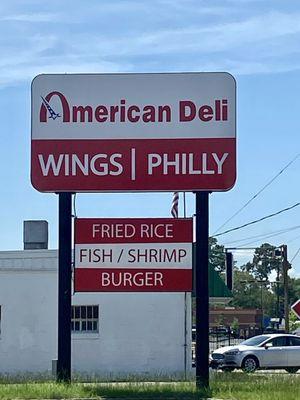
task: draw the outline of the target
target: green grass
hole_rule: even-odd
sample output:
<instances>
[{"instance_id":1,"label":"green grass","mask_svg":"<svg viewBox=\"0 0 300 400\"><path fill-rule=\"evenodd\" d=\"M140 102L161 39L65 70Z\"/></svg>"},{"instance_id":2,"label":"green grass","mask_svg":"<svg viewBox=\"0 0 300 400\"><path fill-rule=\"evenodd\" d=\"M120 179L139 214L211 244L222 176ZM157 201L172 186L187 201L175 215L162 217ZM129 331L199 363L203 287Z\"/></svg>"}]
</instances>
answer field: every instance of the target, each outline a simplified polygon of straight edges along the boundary
<instances>
[{"instance_id":1,"label":"green grass","mask_svg":"<svg viewBox=\"0 0 300 400\"><path fill-rule=\"evenodd\" d=\"M214 397L224 399L247 400L300 400L300 375L291 375L283 373L278 373L272 374L268 373L246 374L241 372L239 373L226 374L219 373L215 375L215 379L211 380L211 387Z\"/></svg>"},{"instance_id":2,"label":"green grass","mask_svg":"<svg viewBox=\"0 0 300 400\"><path fill-rule=\"evenodd\" d=\"M155 383L151 384L143 382L135 383L131 382L110 384L108 383L84 384L80 383L74 383L70 385L46 382L44 383L13 384L0 384L0 399L46 399L79 398L93 398L110 399L114 398L123 399L121 398L130 399L198 399L208 394L203 390L200 395L196 392L194 384L186 382L174 383Z\"/></svg>"},{"instance_id":3,"label":"green grass","mask_svg":"<svg viewBox=\"0 0 300 400\"><path fill-rule=\"evenodd\" d=\"M300 400L300 375L277 374L261 373L250 375L242 373L233 373L229 374L221 373L217 373L212 376L209 391L202 390L196 391L194 382L170 382L160 383L156 382L150 383L143 382L93 383L83 384L85 383L59 384L54 382L7 383L0 384L0 399L61 399L80 398L117 399L170 399L191 400L212 397L220 399L249 400Z\"/></svg>"}]
</instances>

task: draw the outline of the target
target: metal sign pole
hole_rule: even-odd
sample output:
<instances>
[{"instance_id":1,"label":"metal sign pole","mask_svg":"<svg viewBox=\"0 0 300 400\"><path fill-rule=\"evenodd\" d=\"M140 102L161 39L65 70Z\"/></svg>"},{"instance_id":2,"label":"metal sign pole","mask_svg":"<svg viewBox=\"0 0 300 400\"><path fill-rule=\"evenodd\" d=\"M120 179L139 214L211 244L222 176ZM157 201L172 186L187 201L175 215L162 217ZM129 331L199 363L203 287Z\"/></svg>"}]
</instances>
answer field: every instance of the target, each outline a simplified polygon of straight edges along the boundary
<instances>
[{"instance_id":1,"label":"metal sign pole","mask_svg":"<svg viewBox=\"0 0 300 400\"><path fill-rule=\"evenodd\" d=\"M72 270L71 265L72 235L72 193L59 193L59 234L58 269L58 349L57 372L57 381L70 382L71 380L71 286Z\"/></svg>"},{"instance_id":2,"label":"metal sign pole","mask_svg":"<svg viewBox=\"0 0 300 400\"><path fill-rule=\"evenodd\" d=\"M198 388L209 387L209 301L208 269L209 223L209 192L196 192L196 286L195 284L196 290L196 387Z\"/></svg>"}]
</instances>

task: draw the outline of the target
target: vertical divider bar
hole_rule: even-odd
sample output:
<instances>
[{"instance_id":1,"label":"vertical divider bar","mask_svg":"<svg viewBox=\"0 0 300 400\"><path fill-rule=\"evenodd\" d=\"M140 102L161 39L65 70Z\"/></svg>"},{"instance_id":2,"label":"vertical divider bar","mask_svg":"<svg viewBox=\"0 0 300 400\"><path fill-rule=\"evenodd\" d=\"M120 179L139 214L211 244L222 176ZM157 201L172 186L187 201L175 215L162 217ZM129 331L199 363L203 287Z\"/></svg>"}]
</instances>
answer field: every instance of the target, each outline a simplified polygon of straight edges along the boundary
<instances>
[{"instance_id":1,"label":"vertical divider bar","mask_svg":"<svg viewBox=\"0 0 300 400\"><path fill-rule=\"evenodd\" d=\"M208 266L209 256L208 251L209 241L209 192L196 192L196 249L195 253L196 257L196 339L196 387L199 389L204 387L209 388L209 297Z\"/></svg>"},{"instance_id":2,"label":"vertical divider bar","mask_svg":"<svg viewBox=\"0 0 300 400\"><path fill-rule=\"evenodd\" d=\"M57 372L57 381L62 382L71 382L71 290L72 268L72 193L63 192L58 194L59 198L59 231L58 268L58 349Z\"/></svg>"},{"instance_id":3,"label":"vertical divider bar","mask_svg":"<svg viewBox=\"0 0 300 400\"><path fill-rule=\"evenodd\" d=\"M73 253L72 272L72 294L73 296L76 292L76 251L76 237L77 221L77 217L76 213L73 215L72 216L74 217L73 224L73 235L74 239L73 244ZM75 210L75 207L74 208Z\"/></svg>"}]
</instances>

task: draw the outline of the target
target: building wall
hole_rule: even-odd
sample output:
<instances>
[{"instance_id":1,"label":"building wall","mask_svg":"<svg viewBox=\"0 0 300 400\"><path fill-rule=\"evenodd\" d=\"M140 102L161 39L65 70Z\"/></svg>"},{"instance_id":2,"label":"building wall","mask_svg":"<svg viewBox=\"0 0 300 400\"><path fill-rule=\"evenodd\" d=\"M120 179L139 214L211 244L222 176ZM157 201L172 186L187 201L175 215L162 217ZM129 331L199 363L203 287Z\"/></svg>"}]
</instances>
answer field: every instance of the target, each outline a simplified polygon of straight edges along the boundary
<instances>
[{"instance_id":1,"label":"building wall","mask_svg":"<svg viewBox=\"0 0 300 400\"><path fill-rule=\"evenodd\" d=\"M216 308L210 310L210 327L216 327L220 325L231 326L235 319L237 320L240 328L257 327L261 327L262 315L262 311L258 309L242 309L231 307L225 308ZM224 321L221 324L220 321Z\"/></svg>"},{"instance_id":2,"label":"building wall","mask_svg":"<svg viewBox=\"0 0 300 400\"><path fill-rule=\"evenodd\" d=\"M72 299L73 305L99 305L99 333L72 333L72 367L74 371L91 374L170 373L189 371L191 367L191 305L190 294L176 293L76 293ZM57 359L57 252L52 250L29 250L16 252L0 252L0 295L1 317L0 352L0 373L36 373L51 371L52 359Z\"/></svg>"}]
</instances>

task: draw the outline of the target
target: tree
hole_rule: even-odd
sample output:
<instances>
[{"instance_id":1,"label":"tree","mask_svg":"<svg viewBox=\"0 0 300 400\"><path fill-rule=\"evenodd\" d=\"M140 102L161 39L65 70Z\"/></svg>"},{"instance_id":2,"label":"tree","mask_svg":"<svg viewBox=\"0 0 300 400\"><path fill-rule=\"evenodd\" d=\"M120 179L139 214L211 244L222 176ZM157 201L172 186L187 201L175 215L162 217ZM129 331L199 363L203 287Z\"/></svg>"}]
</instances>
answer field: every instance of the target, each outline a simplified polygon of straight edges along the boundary
<instances>
[{"instance_id":1,"label":"tree","mask_svg":"<svg viewBox=\"0 0 300 400\"><path fill-rule=\"evenodd\" d=\"M268 243L265 243L258 247L255 251L252 261L240 267L240 269L235 268L234 273L234 280L233 299L230 304L233 306L244 308L263 308L265 315L274 316L283 316L284 312L284 292L282 272L283 268L281 257L275 256L274 250L277 248ZM300 278L289 278L288 279L289 303L290 305L300 298ZM270 274L276 270L278 279L277 282L269 282Z\"/></svg>"},{"instance_id":2,"label":"tree","mask_svg":"<svg viewBox=\"0 0 300 400\"><path fill-rule=\"evenodd\" d=\"M276 306L275 297L268 282L264 283L256 279L254 275L246 271L235 269L234 272L234 279L233 298L230 303L231 306L239 307L244 308L254 308L259 309L263 308L264 314L270 316L274 315Z\"/></svg>"},{"instance_id":3,"label":"tree","mask_svg":"<svg viewBox=\"0 0 300 400\"><path fill-rule=\"evenodd\" d=\"M239 321L235 316L232 322L231 327L233 331L237 332L239 328Z\"/></svg>"},{"instance_id":4,"label":"tree","mask_svg":"<svg viewBox=\"0 0 300 400\"><path fill-rule=\"evenodd\" d=\"M300 278L289 278L289 297L290 303L291 305L300 299Z\"/></svg>"},{"instance_id":5,"label":"tree","mask_svg":"<svg viewBox=\"0 0 300 400\"><path fill-rule=\"evenodd\" d=\"M223 245L219 245L216 238L210 236L209 241L209 262L214 268L217 272L224 272L225 270L225 250Z\"/></svg>"},{"instance_id":6,"label":"tree","mask_svg":"<svg viewBox=\"0 0 300 400\"><path fill-rule=\"evenodd\" d=\"M300 299L300 279L298 278L294 278L288 277L288 293L289 305L291 305ZM279 310L278 311L278 316L284 317L284 288L283 284L282 277L280 277L280 282L274 284L273 289L274 293L279 304L278 305ZM276 314L277 316L277 311Z\"/></svg>"},{"instance_id":7,"label":"tree","mask_svg":"<svg viewBox=\"0 0 300 400\"><path fill-rule=\"evenodd\" d=\"M299 328L299 326L300 322L298 318L293 311L290 311L289 318L289 329L290 331L294 331L295 329Z\"/></svg>"},{"instance_id":8,"label":"tree","mask_svg":"<svg viewBox=\"0 0 300 400\"><path fill-rule=\"evenodd\" d=\"M216 322L217 326L224 326L225 322L225 319L223 314L220 314L217 319Z\"/></svg>"},{"instance_id":9,"label":"tree","mask_svg":"<svg viewBox=\"0 0 300 400\"><path fill-rule=\"evenodd\" d=\"M249 262L242 267L243 270L248 272L252 274L256 279L263 280L268 280L269 276L272 271L279 271L282 266L282 260L275 256L275 251L274 253L276 247L268 243L263 243L260 247L256 248L253 258L252 262Z\"/></svg>"}]
</instances>

